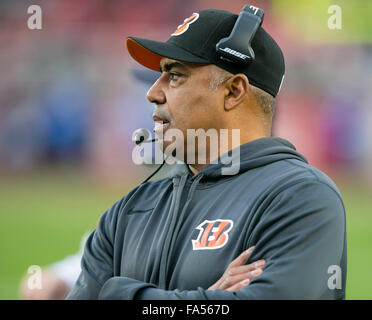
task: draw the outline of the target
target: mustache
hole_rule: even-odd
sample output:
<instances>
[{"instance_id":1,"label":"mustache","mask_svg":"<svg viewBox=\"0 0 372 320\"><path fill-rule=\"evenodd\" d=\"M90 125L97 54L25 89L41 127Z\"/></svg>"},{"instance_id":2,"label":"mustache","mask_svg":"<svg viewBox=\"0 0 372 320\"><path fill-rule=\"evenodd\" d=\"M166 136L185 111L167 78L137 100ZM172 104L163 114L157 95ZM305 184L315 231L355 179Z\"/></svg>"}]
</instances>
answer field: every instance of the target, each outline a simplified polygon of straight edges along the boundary
<instances>
[{"instance_id":1,"label":"mustache","mask_svg":"<svg viewBox=\"0 0 372 320\"><path fill-rule=\"evenodd\" d=\"M154 108L153 113L153 118L155 122L155 119L160 120L158 119L163 120L169 122L170 122L172 118L170 113L168 109L163 105L161 106L158 105Z\"/></svg>"}]
</instances>

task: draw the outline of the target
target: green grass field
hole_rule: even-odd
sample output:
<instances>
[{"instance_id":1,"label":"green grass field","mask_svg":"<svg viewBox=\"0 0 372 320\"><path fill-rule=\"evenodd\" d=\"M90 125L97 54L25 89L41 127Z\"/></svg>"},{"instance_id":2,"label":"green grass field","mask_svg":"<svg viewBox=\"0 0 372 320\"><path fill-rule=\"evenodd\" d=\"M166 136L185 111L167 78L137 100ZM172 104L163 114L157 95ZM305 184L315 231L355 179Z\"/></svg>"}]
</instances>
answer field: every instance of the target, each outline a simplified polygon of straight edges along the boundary
<instances>
[{"instance_id":1,"label":"green grass field","mask_svg":"<svg viewBox=\"0 0 372 320\"><path fill-rule=\"evenodd\" d=\"M52 172L35 173L16 177L1 178L0 185L0 299L18 299L18 287L20 279L27 271L29 265L38 265L43 266L63 258L68 255L77 251L81 237L89 228L93 228L100 215L131 188L134 184L123 185L121 189L104 190L77 172ZM362 187L344 184L339 186L343 195L347 211L348 263L347 299L372 299L372 280L369 275L372 265L372 199Z\"/></svg>"}]
</instances>

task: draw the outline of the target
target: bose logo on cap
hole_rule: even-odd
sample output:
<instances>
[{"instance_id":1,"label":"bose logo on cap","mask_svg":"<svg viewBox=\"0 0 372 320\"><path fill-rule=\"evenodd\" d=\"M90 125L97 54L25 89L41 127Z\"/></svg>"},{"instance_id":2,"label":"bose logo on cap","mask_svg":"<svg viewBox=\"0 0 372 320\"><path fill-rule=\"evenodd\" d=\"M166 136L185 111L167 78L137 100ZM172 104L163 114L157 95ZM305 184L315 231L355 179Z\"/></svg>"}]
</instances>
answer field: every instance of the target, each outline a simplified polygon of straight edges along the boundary
<instances>
[{"instance_id":1,"label":"bose logo on cap","mask_svg":"<svg viewBox=\"0 0 372 320\"><path fill-rule=\"evenodd\" d=\"M244 60L248 58L248 56L246 55L236 51L230 48L226 47L223 49L219 49L225 52L229 53L240 58Z\"/></svg>"}]
</instances>

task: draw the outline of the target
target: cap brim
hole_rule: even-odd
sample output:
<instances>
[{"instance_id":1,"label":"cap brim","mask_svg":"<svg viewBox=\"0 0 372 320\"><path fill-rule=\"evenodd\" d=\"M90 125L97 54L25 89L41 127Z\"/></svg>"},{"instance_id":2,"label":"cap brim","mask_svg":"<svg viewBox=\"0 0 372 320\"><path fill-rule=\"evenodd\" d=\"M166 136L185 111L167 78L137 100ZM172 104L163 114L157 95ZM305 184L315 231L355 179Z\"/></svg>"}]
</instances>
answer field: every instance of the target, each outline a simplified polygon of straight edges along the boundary
<instances>
[{"instance_id":1,"label":"cap brim","mask_svg":"<svg viewBox=\"0 0 372 320\"><path fill-rule=\"evenodd\" d=\"M128 37L126 40L126 44L128 51L133 58L139 63L144 66L150 69L155 71L159 71L160 64L160 60L165 57L172 59L186 62L203 63L211 63L207 61L207 60L197 56L177 46L170 43L162 42L139 38L133 37Z\"/></svg>"}]
</instances>

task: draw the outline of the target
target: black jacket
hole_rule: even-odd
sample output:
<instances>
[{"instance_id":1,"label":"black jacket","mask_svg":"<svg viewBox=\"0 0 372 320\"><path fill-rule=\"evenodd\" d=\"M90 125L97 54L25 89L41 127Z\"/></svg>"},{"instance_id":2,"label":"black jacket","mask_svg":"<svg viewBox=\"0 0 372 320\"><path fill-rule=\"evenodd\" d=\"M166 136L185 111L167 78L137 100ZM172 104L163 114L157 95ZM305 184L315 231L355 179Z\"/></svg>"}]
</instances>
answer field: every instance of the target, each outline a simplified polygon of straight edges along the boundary
<instances>
[{"instance_id":1,"label":"black jacket","mask_svg":"<svg viewBox=\"0 0 372 320\"><path fill-rule=\"evenodd\" d=\"M222 164L211 164L193 176L188 169L172 177L140 185L103 214L97 228L88 239L82 261L82 273L67 299L298 299L344 299L346 276L346 242L345 211L339 191L333 182L324 174L308 164L289 142L283 139L270 137L256 140L241 146L239 173L233 176L221 175ZM265 270L246 287L236 292L206 290L221 277L230 262L252 245L256 246L247 263L260 259L266 259Z\"/></svg>"}]
</instances>

